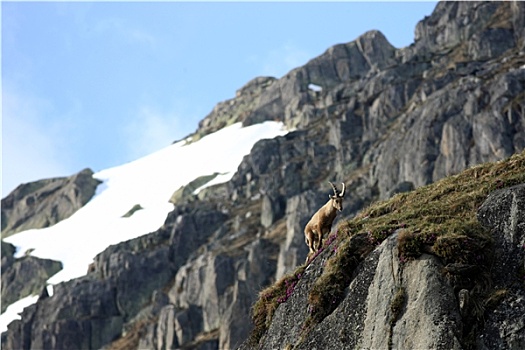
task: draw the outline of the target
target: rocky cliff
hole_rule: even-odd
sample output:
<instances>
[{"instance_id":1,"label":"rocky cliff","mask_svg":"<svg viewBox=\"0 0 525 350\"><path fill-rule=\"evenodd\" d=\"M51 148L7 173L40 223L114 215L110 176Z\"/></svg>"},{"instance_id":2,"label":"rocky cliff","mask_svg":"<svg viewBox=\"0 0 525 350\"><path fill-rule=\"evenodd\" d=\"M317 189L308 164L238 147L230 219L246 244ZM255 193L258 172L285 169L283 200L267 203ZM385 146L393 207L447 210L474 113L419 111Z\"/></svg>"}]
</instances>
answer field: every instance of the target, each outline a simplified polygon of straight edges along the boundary
<instances>
[{"instance_id":1,"label":"rocky cliff","mask_svg":"<svg viewBox=\"0 0 525 350\"><path fill-rule=\"evenodd\" d=\"M46 179L20 185L1 201L1 216L2 238L30 229L36 229L51 226L71 216L92 198L100 181L93 178L93 170L85 169L69 177ZM30 255L31 252L25 252L25 256L18 258L14 257L15 247L2 241L1 268L2 272L1 281L1 308L2 314L9 305L24 297L41 292L46 280L62 269L62 263L58 261L37 258Z\"/></svg>"},{"instance_id":2,"label":"rocky cliff","mask_svg":"<svg viewBox=\"0 0 525 350\"><path fill-rule=\"evenodd\" d=\"M15 246L3 241L1 243L2 248L1 255L1 309L2 313L6 310L9 305L24 297L34 294L39 294L48 279L63 268L61 262L48 259L41 259L27 254L23 257L15 259L14 254L16 250Z\"/></svg>"},{"instance_id":3,"label":"rocky cliff","mask_svg":"<svg viewBox=\"0 0 525 350\"><path fill-rule=\"evenodd\" d=\"M7 237L13 234L24 230L47 227L69 217L90 200L100 182L92 177L93 173L92 169L85 169L70 177L53 178L20 185L1 201L1 223L2 237Z\"/></svg>"},{"instance_id":4,"label":"rocky cliff","mask_svg":"<svg viewBox=\"0 0 525 350\"><path fill-rule=\"evenodd\" d=\"M507 281L483 274L468 282L460 272L484 269L493 261L520 274L519 264L523 264L523 252L513 245L523 239L517 232L523 225L517 210L523 207L522 190L494 194L501 202L488 204L479 220L495 233L493 239L486 234L475 235L480 227L470 213L465 225L452 238L439 231L432 239L427 220L444 221L438 213L416 212L402 221L413 229L402 231L401 222L386 222L370 237L362 225L340 220L345 235L333 240L308 268L302 266L307 252L302 230L312 213L325 202L329 180L348 184L342 218L350 218L375 201L415 189L410 195L398 195L395 204L383 204L361 212L357 218L384 217L392 206L402 207L404 196L440 199L445 193L429 193L427 185L480 163L499 161L525 149L525 4L521 2L443 2L416 26L414 45L396 50L379 31L371 31L351 42L335 46L280 79L261 77L248 82L232 99L221 103L200 123L193 140L237 121L247 125L267 120L281 120L293 131L282 137L258 142L244 159L230 182L206 188L196 197L181 189L163 226L155 232L107 248L96 257L87 276L59 284L51 297L44 295L2 334L3 349L47 348L166 349L229 349L256 346L267 348L353 347L360 343L363 347L521 348L519 311L523 309L523 283L515 279ZM505 171L495 172L467 172L475 188L478 178L493 183L471 199L469 189L447 186L448 193L464 194L460 205L475 210L492 190L525 181L514 173L507 179ZM260 304L259 292L270 284L285 294L266 304ZM463 244L472 244L464 261L453 258ZM514 162L523 174L523 154ZM416 327L423 337L409 337ZM254 305L269 305L263 314ZM500 242L498 231L511 238ZM515 257L507 258L500 252L511 252ZM480 253L488 259L475 260ZM347 273L337 274L341 266ZM477 322L481 314L486 322ZM348 257L337 261L333 256Z\"/></svg>"},{"instance_id":5,"label":"rocky cliff","mask_svg":"<svg viewBox=\"0 0 525 350\"><path fill-rule=\"evenodd\" d=\"M261 292L253 310L254 329L250 338L240 348L281 349L522 349L525 345L524 319L525 297L525 151L504 161L473 167L457 175L371 205L352 219L341 223L325 244L324 248L308 266L301 266Z\"/></svg>"}]
</instances>

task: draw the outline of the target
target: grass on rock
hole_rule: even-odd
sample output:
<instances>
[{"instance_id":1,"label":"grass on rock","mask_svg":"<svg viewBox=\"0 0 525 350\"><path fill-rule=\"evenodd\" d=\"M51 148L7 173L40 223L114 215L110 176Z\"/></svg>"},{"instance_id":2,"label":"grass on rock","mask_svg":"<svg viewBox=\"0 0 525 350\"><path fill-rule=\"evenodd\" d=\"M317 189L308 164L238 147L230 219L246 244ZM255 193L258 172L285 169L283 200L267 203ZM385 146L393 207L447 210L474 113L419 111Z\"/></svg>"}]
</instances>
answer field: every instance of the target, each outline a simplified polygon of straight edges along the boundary
<instances>
[{"instance_id":1,"label":"grass on rock","mask_svg":"<svg viewBox=\"0 0 525 350\"><path fill-rule=\"evenodd\" d=\"M444 264L462 264L478 266L479 276L470 276L474 283L488 283L486 275L491 262L493 250L491 233L484 229L477 220L476 214L478 209L492 191L525 183L525 151L502 161L474 166L458 174L406 193L398 194L387 200L374 203L363 210L353 218L342 222L337 229L337 236L327 241L324 248L330 254L323 271L311 287L308 299L310 313L302 327L306 331L320 322L335 309L344 296L345 290L351 281L353 272L362 260L378 245L391 234L397 231L399 256L402 263L418 258L424 252L433 254L441 258ZM262 291L252 310L255 326L250 339L252 344L257 344L269 328L274 314L279 305L288 298L293 289L289 289L290 283L300 283L298 276L304 272L306 265L297 268L295 272L282 278L273 285Z\"/></svg>"}]
</instances>

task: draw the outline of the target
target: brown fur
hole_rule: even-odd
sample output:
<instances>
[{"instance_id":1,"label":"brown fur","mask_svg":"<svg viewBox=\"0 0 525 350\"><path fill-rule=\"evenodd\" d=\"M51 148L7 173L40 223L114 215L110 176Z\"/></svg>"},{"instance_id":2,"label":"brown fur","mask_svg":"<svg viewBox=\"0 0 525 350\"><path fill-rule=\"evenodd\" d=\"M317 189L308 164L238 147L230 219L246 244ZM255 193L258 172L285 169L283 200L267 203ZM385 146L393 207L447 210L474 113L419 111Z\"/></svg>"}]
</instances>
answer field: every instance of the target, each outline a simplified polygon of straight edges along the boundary
<instances>
[{"instance_id":1,"label":"brown fur","mask_svg":"<svg viewBox=\"0 0 525 350\"><path fill-rule=\"evenodd\" d=\"M305 227L304 234L305 232L305 241L308 246L310 251L308 255L307 260L316 252L321 248L323 240L330 232L332 224L336 216L338 211L342 211L343 209L342 201L344 197L345 187L344 182L342 192L339 193L334 185L330 183L334 191L334 195L330 195L330 200L315 213Z\"/></svg>"}]
</instances>

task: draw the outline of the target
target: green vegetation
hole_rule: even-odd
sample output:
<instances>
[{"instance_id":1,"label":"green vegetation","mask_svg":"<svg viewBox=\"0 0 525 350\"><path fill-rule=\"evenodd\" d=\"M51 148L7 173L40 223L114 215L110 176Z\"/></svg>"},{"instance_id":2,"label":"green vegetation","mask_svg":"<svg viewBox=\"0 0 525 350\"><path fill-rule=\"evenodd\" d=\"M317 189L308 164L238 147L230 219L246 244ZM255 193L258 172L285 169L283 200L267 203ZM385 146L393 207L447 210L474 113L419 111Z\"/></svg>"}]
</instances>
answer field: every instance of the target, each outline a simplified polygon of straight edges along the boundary
<instances>
[{"instance_id":1,"label":"green vegetation","mask_svg":"<svg viewBox=\"0 0 525 350\"><path fill-rule=\"evenodd\" d=\"M478 209L490 192L525 182L525 151L505 160L494 163L488 163L472 167L459 174L445 178L433 184L421 187L411 192L396 195L388 200L375 203L366 208L354 218L340 224L336 233L325 242L324 249L330 246L330 254L322 273L313 284L308 298L310 314L303 325L303 331L307 331L334 310L342 299L345 291L351 280L352 273L365 256L393 232L398 230L398 249L401 262L406 262L417 258L424 252L433 254L441 258L444 264L459 264L474 265L478 267L477 272L469 275L470 281L480 289L487 291L479 297L488 297L492 303L499 298L489 294L490 277L487 272L492 258L492 239L490 233L485 230L477 220L476 215ZM252 309L255 326L250 342L257 344L270 325L274 313L283 297L288 295L287 285L292 281L298 281L306 266L300 266L294 273L286 276L260 293L259 299ZM397 304L402 304L402 292L392 310L394 314L400 311Z\"/></svg>"},{"instance_id":2,"label":"green vegetation","mask_svg":"<svg viewBox=\"0 0 525 350\"><path fill-rule=\"evenodd\" d=\"M392 300L390 306L391 313L390 322L390 330L388 335L389 339L389 348L392 348L392 343L393 329L397 321L402 313L402 311L405 306L406 298L405 289L402 287L398 287L397 291Z\"/></svg>"},{"instance_id":3,"label":"green vegetation","mask_svg":"<svg viewBox=\"0 0 525 350\"><path fill-rule=\"evenodd\" d=\"M220 174L216 172L212 174L200 176L190 182L186 186L181 186L178 190L174 192L170 199L170 203L176 204L182 201L187 200L193 198L193 192L206 184L217 177Z\"/></svg>"},{"instance_id":4,"label":"green vegetation","mask_svg":"<svg viewBox=\"0 0 525 350\"><path fill-rule=\"evenodd\" d=\"M132 216L136 211L141 210L144 208L139 204L135 204L131 209L122 216L124 218L128 218Z\"/></svg>"},{"instance_id":5,"label":"green vegetation","mask_svg":"<svg viewBox=\"0 0 525 350\"><path fill-rule=\"evenodd\" d=\"M343 226L349 236L359 232L367 232L371 240L378 244L389 234L398 229L402 229L399 238L400 259L404 261L416 258L424 251L432 252L443 259L445 263L467 263L478 264L490 257L490 249L491 239L490 234L483 229L476 218L476 212L491 191L525 182L525 151L504 161L479 165L466 170L458 175L448 177L430 185L419 188L411 192L397 195L389 200L373 204Z\"/></svg>"},{"instance_id":6,"label":"green vegetation","mask_svg":"<svg viewBox=\"0 0 525 350\"><path fill-rule=\"evenodd\" d=\"M398 287L398 289L391 303L390 307L392 312L392 316L390 322L393 326L399 317L404 306L406 297L404 288L402 287Z\"/></svg>"},{"instance_id":7,"label":"green vegetation","mask_svg":"<svg viewBox=\"0 0 525 350\"><path fill-rule=\"evenodd\" d=\"M254 329L251 334L249 340L252 346L256 346L260 339L270 326L273 316L279 304L286 302L289 297L291 296L296 285L301 278L307 266L305 265L299 267L292 273L284 276L273 285L265 289L259 293L259 298L252 308L252 319L255 325Z\"/></svg>"},{"instance_id":8,"label":"green vegetation","mask_svg":"<svg viewBox=\"0 0 525 350\"><path fill-rule=\"evenodd\" d=\"M308 300L310 307L310 313L304 325L303 329L306 333L311 326L318 323L334 310L337 306L342 301L344 292L351 280L353 271L367 254L373 249L373 245L369 243L367 236L363 234L359 234L352 237L352 239L341 239L337 234L329 237L325 243L325 246L330 245L331 241L335 241L334 246L331 251L333 255L328 259L324 268L323 274L316 280L309 293Z\"/></svg>"}]
</instances>

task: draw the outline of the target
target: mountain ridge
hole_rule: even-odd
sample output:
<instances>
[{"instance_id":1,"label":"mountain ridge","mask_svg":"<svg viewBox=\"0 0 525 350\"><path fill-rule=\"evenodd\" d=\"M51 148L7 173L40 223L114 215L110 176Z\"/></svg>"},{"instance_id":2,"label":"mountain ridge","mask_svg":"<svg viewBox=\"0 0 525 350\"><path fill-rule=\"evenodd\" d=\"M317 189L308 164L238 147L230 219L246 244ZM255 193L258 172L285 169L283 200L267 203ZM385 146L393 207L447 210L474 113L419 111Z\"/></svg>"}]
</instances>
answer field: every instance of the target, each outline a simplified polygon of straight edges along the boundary
<instances>
[{"instance_id":1,"label":"mountain ridge","mask_svg":"<svg viewBox=\"0 0 525 350\"><path fill-rule=\"evenodd\" d=\"M418 188L477 164L506 158L525 149L525 104L524 33L524 3L440 2L432 14L417 25L415 43L406 48L394 49L378 31L369 31L350 43L335 45L322 54L278 79L268 77L256 78L240 89L234 98L220 103L200 122L195 140L236 122L247 126L269 120L281 120L291 131L287 135L257 142L243 159L230 181L208 187L196 196L188 196L178 200L160 230L109 247L98 255L85 277L60 284L53 295L26 309L20 321L14 321L2 336L2 347L18 349L36 347L63 348L71 345L120 349L147 348L229 349L241 345L252 329L249 314L258 292L304 262L307 250L302 231L309 217L325 200L328 181L345 182L349 193L341 218L351 217L375 200L389 198L392 194ZM493 322L494 332L490 337L496 342L497 325ZM81 305L93 305L89 310Z\"/></svg>"}]
</instances>

